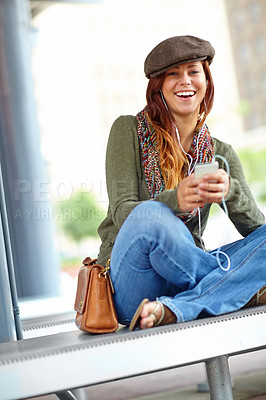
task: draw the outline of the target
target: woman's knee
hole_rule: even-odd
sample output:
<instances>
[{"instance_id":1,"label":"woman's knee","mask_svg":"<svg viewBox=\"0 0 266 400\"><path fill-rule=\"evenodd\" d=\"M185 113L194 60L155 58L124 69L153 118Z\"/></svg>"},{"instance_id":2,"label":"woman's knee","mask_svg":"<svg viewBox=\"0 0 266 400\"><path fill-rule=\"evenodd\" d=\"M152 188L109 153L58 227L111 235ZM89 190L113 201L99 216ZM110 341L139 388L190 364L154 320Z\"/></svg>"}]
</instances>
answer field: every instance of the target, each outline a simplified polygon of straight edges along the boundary
<instances>
[{"instance_id":1,"label":"woman's knee","mask_svg":"<svg viewBox=\"0 0 266 400\"><path fill-rule=\"evenodd\" d=\"M125 242L130 243L134 242L138 238L148 238L151 236L160 236L167 228L169 224L167 222L165 216L165 212L172 212L168 207L161 203L152 201L145 201L134 208L128 216L124 222L120 230L117 235L116 242Z\"/></svg>"},{"instance_id":2,"label":"woman's knee","mask_svg":"<svg viewBox=\"0 0 266 400\"><path fill-rule=\"evenodd\" d=\"M128 219L136 221L155 221L162 220L163 216L163 214L167 213L172 212L167 206L160 202L154 201L145 201L134 208L131 212L128 217Z\"/></svg>"},{"instance_id":3,"label":"woman's knee","mask_svg":"<svg viewBox=\"0 0 266 400\"><path fill-rule=\"evenodd\" d=\"M144 236L147 234L153 237L161 238L166 237L170 239L169 235L174 235L174 240L176 240L176 235L185 235L185 237L190 237L191 235L184 223L176 216L172 209L160 202L154 201L145 201L134 208L128 216L121 229L121 233L125 235L125 232L131 236Z\"/></svg>"},{"instance_id":4,"label":"woman's knee","mask_svg":"<svg viewBox=\"0 0 266 400\"><path fill-rule=\"evenodd\" d=\"M263 225L259 227L246 237L246 242L248 242L252 240L261 240L261 241L266 239L266 224Z\"/></svg>"}]
</instances>

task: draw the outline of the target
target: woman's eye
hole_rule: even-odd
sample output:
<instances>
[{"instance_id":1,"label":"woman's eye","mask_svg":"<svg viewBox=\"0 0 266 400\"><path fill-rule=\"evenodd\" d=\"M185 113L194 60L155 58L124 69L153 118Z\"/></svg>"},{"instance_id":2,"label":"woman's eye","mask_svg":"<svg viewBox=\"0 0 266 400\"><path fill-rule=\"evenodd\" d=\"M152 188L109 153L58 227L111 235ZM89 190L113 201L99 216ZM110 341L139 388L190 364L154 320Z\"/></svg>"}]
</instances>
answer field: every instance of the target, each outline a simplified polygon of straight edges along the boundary
<instances>
[{"instance_id":1,"label":"woman's eye","mask_svg":"<svg viewBox=\"0 0 266 400\"><path fill-rule=\"evenodd\" d=\"M197 74L200 72L198 70L194 70L190 72L192 73L190 74L194 74L192 75Z\"/></svg>"},{"instance_id":2,"label":"woman's eye","mask_svg":"<svg viewBox=\"0 0 266 400\"><path fill-rule=\"evenodd\" d=\"M169 72L168 75L172 76L176 76L179 74L177 72L171 71L173 72Z\"/></svg>"}]
</instances>

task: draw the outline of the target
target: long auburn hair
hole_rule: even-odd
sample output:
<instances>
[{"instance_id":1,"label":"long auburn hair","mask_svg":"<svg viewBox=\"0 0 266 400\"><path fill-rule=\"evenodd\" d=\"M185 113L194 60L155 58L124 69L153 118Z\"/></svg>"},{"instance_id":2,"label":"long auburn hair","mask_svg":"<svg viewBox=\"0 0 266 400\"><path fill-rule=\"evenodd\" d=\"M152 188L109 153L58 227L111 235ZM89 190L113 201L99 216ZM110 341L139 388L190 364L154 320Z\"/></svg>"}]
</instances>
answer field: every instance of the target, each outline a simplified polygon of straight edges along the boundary
<instances>
[{"instance_id":1,"label":"long auburn hair","mask_svg":"<svg viewBox=\"0 0 266 400\"><path fill-rule=\"evenodd\" d=\"M149 80L146 93L146 97L149 116L156 132L157 144L160 156L161 169L167 190L175 187L179 181L183 179L185 174L184 167L188 165L188 161L185 155L181 149L177 139L175 127L171 113L165 106L160 93L160 89L163 83L166 74L164 73L156 77L151 77ZM200 121L196 129L202 128L207 116L212 109L214 97L214 85L210 70L208 61L204 60L203 63L203 68L205 73L207 84L205 99L201 102L199 111Z\"/></svg>"}]
</instances>

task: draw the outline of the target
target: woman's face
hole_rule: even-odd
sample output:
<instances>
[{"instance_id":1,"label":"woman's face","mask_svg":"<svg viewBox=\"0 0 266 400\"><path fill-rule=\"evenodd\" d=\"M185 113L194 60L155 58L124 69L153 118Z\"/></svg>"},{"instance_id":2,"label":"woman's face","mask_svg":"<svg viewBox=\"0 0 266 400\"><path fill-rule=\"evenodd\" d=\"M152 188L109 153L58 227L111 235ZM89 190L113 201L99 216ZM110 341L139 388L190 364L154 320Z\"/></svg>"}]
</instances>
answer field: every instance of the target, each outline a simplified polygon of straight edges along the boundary
<instances>
[{"instance_id":1,"label":"woman's face","mask_svg":"<svg viewBox=\"0 0 266 400\"><path fill-rule=\"evenodd\" d=\"M199 113L200 105L205 95L206 89L206 78L202 62L198 61L185 63L166 71L164 80L161 89L169 109L175 119L180 120L180 117L196 116L197 117Z\"/></svg>"}]
</instances>

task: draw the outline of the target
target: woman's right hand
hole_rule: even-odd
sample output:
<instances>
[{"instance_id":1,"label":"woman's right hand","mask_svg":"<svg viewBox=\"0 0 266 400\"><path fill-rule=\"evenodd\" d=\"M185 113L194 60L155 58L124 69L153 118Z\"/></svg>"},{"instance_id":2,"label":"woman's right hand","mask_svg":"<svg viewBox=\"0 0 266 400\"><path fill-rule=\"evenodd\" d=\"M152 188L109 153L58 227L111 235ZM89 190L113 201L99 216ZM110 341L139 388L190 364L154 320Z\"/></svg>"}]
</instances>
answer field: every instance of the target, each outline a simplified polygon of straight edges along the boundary
<instances>
[{"instance_id":1,"label":"woman's right hand","mask_svg":"<svg viewBox=\"0 0 266 400\"><path fill-rule=\"evenodd\" d=\"M193 210L198 207L201 207L206 203L201 200L201 198L198 193L198 189L199 183L203 181L200 179L195 179L194 174L191 174L191 175L183 179L178 185L177 196L177 200L179 209L183 212L189 212Z\"/></svg>"}]
</instances>

